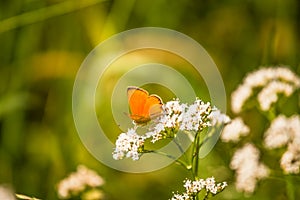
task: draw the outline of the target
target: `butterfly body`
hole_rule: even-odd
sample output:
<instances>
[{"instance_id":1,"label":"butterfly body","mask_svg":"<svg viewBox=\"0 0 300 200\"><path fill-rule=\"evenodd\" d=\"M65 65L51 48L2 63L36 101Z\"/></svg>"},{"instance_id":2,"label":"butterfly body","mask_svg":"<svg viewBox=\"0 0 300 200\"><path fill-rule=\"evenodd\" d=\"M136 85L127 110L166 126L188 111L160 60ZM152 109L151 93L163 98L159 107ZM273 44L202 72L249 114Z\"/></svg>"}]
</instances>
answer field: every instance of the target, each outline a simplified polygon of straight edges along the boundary
<instances>
[{"instance_id":1,"label":"butterfly body","mask_svg":"<svg viewBox=\"0 0 300 200\"><path fill-rule=\"evenodd\" d=\"M134 86L130 86L127 90L128 100L131 113L129 116L136 124L145 124L152 120L150 119L157 116L162 113L162 107L163 103L160 97L154 94L149 95L149 94L146 90Z\"/></svg>"}]
</instances>

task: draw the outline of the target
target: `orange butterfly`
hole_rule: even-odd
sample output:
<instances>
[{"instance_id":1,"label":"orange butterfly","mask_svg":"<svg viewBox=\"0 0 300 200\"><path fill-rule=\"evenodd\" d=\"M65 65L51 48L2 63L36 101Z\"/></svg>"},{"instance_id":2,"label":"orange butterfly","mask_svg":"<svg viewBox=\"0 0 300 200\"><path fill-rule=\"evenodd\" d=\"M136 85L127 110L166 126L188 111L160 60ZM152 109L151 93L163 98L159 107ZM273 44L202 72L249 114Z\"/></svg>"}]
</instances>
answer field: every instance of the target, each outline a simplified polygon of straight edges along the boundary
<instances>
[{"instance_id":1,"label":"orange butterfly","mask_svg":"<svg viewBox=\"0 0 300 200\"><path fill-rule=\"evenodd\" d=\"M158 116L162 111L162 107L163 103L160 97L154 94L149 95L149 94L146 90L133 86L131 86L127 88L127 90L128 100L131 113L129 116L136 124L145 124L151 120L151 118Z\"/></svg>"}]
</instances>

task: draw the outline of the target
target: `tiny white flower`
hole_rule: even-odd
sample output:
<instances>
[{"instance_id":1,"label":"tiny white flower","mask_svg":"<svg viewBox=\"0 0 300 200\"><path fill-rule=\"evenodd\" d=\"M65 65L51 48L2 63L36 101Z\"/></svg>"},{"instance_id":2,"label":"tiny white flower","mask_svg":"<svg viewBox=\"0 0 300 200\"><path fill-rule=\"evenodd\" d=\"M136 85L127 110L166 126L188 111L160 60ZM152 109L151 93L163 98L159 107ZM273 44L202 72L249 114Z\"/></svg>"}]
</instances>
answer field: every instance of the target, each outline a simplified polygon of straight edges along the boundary
<instances>
[{"instance_id":1,"label":"tiny white flower","mask_svg":"<svg viewBox=\"0 0 300 200\"><path fill-rule=\"evenodd\" d=\"M212 108L209 102L206 103L199 99L197 99L190 105L182 104L177 100L167 102L166 104L162 106L163 114L154 120L154 125L149 128L149 132L145 134L147 138L153 137L152 138L151 142L155 143L157 141L166 137L174 137L172 136L166 136L167 132L171 129L175 130L188 131L197 131L201 130L206 127L214 125L218 123L225 123L230 120L228 116L221 113L216 107Z\"/></svg>"},{"instance_id":2,"label":"tiny white flower","mask_svg":"<svg viewBox=\"0 0 300 200\"><path fill-rule=\"evenodd\" d=\"M284 80L282 81L288 82L296 86L296 88L299 88L300 86L300 78L294 73L289 69L285 67L278 67L280 68L276 68L276 73L279 79Z\"/></svg>"},{"instance_id":3,"label":"tiny white flower","mask_svg":"<svg viewBox=\"0 0 300 200\"><path fill-rule=\"evenodd\" d=\"M190 196L188 194L184 193L182 195L180 194L174 194L174 195L171 200L190 200Z\"/></svg>"},{"instance_id":4,"label":"tiny white flower","mask_svg":"<svg viewBox=\"0 0 300 200\"><path fill-rule=\"evenodd\" d=\"M252 88L250 86L241 84L233 93L232 91L231 98L231 110L235 113L240 113L244 104L248 98L252 95Z\"/></svg>"},{"instance_id":5,"label":"tiny white flower","mask_svg":"<svg viewBox=\"0 0 300 200\"><path fill-rule=\"evenodd\" d=\"M68 177L60 181L58 185L58 193L59 197L63 199L70 198L72 195L77 194L81 192L87 187L99 187L103 185L104 181L102 177L100 176L94 171L82 165L79 165L76 172L71 173Z\"/></svg>"},{"instance_id":6,"label":"tiny white flower","mask_svg":"<svg viewBox=\"0 0 300 200\"><path fill-rule=\"evenodd\" d=\"M113 158L117 160L123 159L126 155L127 158L131 158L134 160L138 160L139 158L139 154L140 154L139 150L144 144L144 140L148 137L138 135L135 129L128 129L127 133L121 133L118 137L117 142L116 140L116 145L115 149L113 153Z\"/></svg>"},{"instance_id":7,"label":"tiny white flower","mask_svg":"<svg viewBox=\"0 0 300 200\"><path fill-rule=\"evenodd\" d=\"M260 154L258 149L252 144L249 143L245 145L240 149L235 152L230 164L231 169L235 170L236 172L236 186L237 190L242 191L248 193L253 193L255 189L257 181L264 178L268 176L269 172L268 168L263 164L259 162Z\"/></svg>"},{"instance_id":8,"label":"tiny white flower","mask_svg":"<svg viewBox=\"0 0 300 200\"><path fill-rule=\"evenodd\" d=\"M215 185L215 181L214 177L210 177L212 178L207 178L206 181L206 190L212 192L210 193L216 194L218 190L217 186Z\"/></svg>"},{"instance_id":9,"label":"tiny white flower","mask_svg":"<svg viewBox=\"0 0 300 200\"><path fill-rule=\"evenodd\" d=\"M185 199L194 199L194 196L198 194L202 189L203 189L207 190L205 191L211 193L214 195L222 191L227 185L227 183L225 182L220 183L216 183L214 177L211 177L204 180L205 179L194 180L194 181L187 179L184 182L184 186L186 190L183 194L178 194L178 193L173 195L172 200Z\"/></svg>"},{"instance_id":10,"label":"tiny white flower","mask_svg":"<svg viewBox=\"0 0 300 200\"><path fill-rule=\"evenodd\" d=\"M230 118L230 117L223 113L221 113L221 111L215 107L212 110L212 111L209 116L210 122L211 120L211 125L214 126L220 124L225 124L229 123L231 119Z\"/></svg>"},{"instance_id":11,"label":"tiny white flower","mask_svg":"<svg viewBox=\"0 0 300 200\"><path fill-rule=\"evenodd\" d=\"M193 193L194 191L193 192L192 181L191 180L187 180L184 182L184 186L187 192L189 193Z\"/></svg>"},{"instance_id":12,"label":"tiny white flower","mask_svg":"<svg viewBox=\"0 0 300 200\"><path fill-rule=\"evenodd\" d=\"M263 88L258 95L258 101L262 110L265 111L269 110L272 104L278 101L278 94L281 93L288 97L289 96L293 93L294 89L293 86L287 83L276 81L272 81Z\"/></svg>"},{"instance_id":13,"label":"tiny white flower","mask_svg":"<svg viewBox=\"0 0 300 200\"><path fill-rule=\"evenodd\" d=\"M225 126L221 134L221 140L225 142L230 142L230 141L234 142L238 142L240 139L240 137L245 136L249 134L250 130L248 126L244 124L242 118L238 117L234 119L231 122Z\"/></svg>"},{"instance_id":14,"label":"tiny white flower","mask_svg":"<svg viewBox=\"0 0 300 200\"><path fill-rule=\"evenodd\" d=\"M277 148L281 147L288 144L289 143L296 143L300 146L300 117L299 115L295 115L290 117L289 118L283 115L278 115L272 122L270 126L267 130L264 135L264 142L266 147L270 149Z\"/></svg>"},{"instance_id":15,"label":"tiny white flower","mask_svg":"<svg viewBox=\"0 0 300 200\"><path fill-rule=\"evenodd\" d=\"M181 121L181 115L184 110L184 106L181 104L180 104L179 100L173 100L175 101L170 101L166 103L166 104L162 106L163 111L163 115L160 117L155 121L158 124L162 124L158 126L162 129L162 125L163 127L172 128L178 126L178 125Z\"/></svg>"},{"instance_id":16,"label":"tiny white flower","mask_svg":"<svg viewBox=\"0 0 300 200\"><path fill-rule=\"evenodd\" d=\"M260 69L255 71L248 74L244 80L244 84L247 85L252 88L254 87L258 87L263 86L268 82L270 78L274 76L274 74L272 68L262 68Z\"/></svg>"},{"instance_id":17,"label":"tiny white flower","mask_svg":"<svg viewBox=\"0 0 300 200\"><path fill-rule=\"evenodd\" d=\"M282 156L280 161L280 165L283 170L285 174L298 174L300 171L300 148L299 146L295 146L292 144L290 144L288 149Z\"/></svg>"},{"instance_id":18,"label":"tiny white flower","mask_svg":"<svg viewBox=\"0 0 300 200\"><path fill-rule=\"evenodd\" d=\"M209 116L211 112L212 109L209 102L208 103L204 103L204 102L198 99L193 103L193 104L189 106L183 114L182 117L182 121L180 126L180 130L194 131L198 131L206 127L211 125L209 121Z\"/></svg>"}]
</instances>

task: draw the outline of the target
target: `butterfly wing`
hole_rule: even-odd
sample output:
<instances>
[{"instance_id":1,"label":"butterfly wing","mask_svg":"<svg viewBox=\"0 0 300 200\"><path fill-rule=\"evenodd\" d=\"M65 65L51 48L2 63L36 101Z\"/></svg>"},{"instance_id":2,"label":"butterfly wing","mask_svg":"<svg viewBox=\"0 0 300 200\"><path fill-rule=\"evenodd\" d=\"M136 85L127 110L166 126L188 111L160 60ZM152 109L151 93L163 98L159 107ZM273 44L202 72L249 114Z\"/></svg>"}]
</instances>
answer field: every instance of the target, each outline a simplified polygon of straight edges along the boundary
<instances>
[{"instance_id":1,"label":"butterfly wing","mask_svg":"<svg viewBox=\"0 0 300 200\"><path fill-rule=\"evenodd\" d=\"M143 115L147 115L149 118L154 117L155 117L161 114L162 110L162 105L163 105L162 101L160 97L156 95L152 95L148 96L148 97L144 107L143 114Z\"/></svg>"},{"instance_id":2,"label":"butterfly wing","mask_svg":"<svg viewBox=\"0 0 300 200\"><path fill-rule=\"evenodd\" d=\"M152 117L158 116L161 113L162 109L161 107L163 103L160 97L156 95L150 95L149 97L149 93L145 90L137 87L131 86L127 89L128 100L131 113L130 116L132 120L139 124L144 124L151 120L151 116Z\"/></svg>"},{"instance_id":3,"label":"butterfly wing","mask_svg":"<svg viewBox=\"0 0 300 200\"><path fill-rule=\"evenodd\" d=\"M147 101L149 95L147 91L140 88L131 86L132 87L128 87L127 92L129 105L131 113L130 117L134 120L138 120L138 118L147 117L144 113L144 107Z\"/></svg>"}]
</instances>

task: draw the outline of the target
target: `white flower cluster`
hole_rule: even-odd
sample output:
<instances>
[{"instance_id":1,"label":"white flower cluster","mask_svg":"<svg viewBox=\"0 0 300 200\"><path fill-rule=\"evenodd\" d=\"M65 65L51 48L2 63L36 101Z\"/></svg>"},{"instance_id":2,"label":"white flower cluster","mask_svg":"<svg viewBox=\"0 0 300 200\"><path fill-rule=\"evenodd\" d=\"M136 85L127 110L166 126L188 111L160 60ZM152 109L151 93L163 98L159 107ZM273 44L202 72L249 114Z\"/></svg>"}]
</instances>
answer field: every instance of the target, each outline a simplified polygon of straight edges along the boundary
<instances>
[{"instance_id":1,"label":"white flower cluster","mask_svg":"<svg viewBox=\"0 0 300 200\"><path fill-rule=\"evenodd\" d=\"M100 176L94 171L82 165L79 165L76 172L71 173L68 177L62 180L58 183L58 193L59 197L63 199L67 199L73 196L73 195L77 195L81 192L82 192L88 187L94 188L102 186L104 182L103 178Z\"/></svg>"},{"instance_id":2,"label":"white flower cluster","mask_svg":"<svg viewBox=\"0 0 300 200\"><path fill-rule=\"evenodd\" d=\"M300 115L295 115L288 118L283 115L279 115L278 117L273 120L270 126L265 133L265 137L264 142L266 147L270 149L279 148L279 147L288 146L287 150L282 156L280 161L280 165L284 172L288 174L294 173L295 174L299 173L300 167Z\"/></svg>"},{"instance_id":3,"label":"white flower cluster","mask_svg":"<svg viewBox=\"0 0 300 200\"><path fill-rule=\"evenodd\" d=\"M185 104L180 103L179 100L170 101L162 106L163 110L162 115L152 120L154 123L149 126L147 131L144 135L140 135L136 133L136 128L132 129L128 129L127 133L121 133L118 137L116 141L116 145L115 149L113 153L113 158L117 160L122 159L126 157L134 160L138 160L143 150L144 143L147 138L151 139L151 142L154 143L159 140L166 138L171 138L175 137L176 132L180 130L183 131L200 131L206 127L214 125L221 123L226 123L230 120L228 116L222 113L216 108L211 108L210 103L205 103L197 98L194 103L189 106Z\"/></svg>"},{"instance_id":4,"label":"white flower cluster","mask_svg":"<svg viewBox=\"0 0 300 200\"><path fill-rule=\"evenodd\" d=\"M231 108L234 113L238 113L241 112L243 106L247 99L251 97L253 93L253 89L258 88L262 88L258 95L258 101L260 105L261 109L265 111L268 110L273 103L277 102L278 98L277 94L281 93L286 96L290 96L294 91L300 88L300 78L289 69L285 67L276 67L274 68L263 68L247 75L242 84L232 93L231 100Z\"/></svg>"},{"instance_id":5,"label":"white flower cluster","mask_svg":"<svg viewBox=\"0 0 300 200\"><path fill-rule=\"evenodd\" d=\"M244 124L244 123L241 117L236 117L238 118L233 119L230 123L225 126L221 134L221 140L224 142L230 142L230 141L234 142L238 142L242 136L246 136L249 134L250 130L248 126Z\"/></svg>"},{"instance_id":6,"label":"white flower cluster","mask_svg":"<svg viewBox=\"0 0 300 200\"><path fill-rule=\"evenodd\" d=\"M209 102L206 103L201 100L197 99L194 103L188 106L187 104L180 104L179 100L171 101L167 102L163 107L163 115L156 119L156 124L153 129L149 133L153 139L152 140L153 143L163 138L165 133L167 129L171 129L185 131L195 131L195 132L203 130L206 127L213 126L218 124L227 123L230 119L228 116L222 113L215 107L212 108Z\"/></svg>"},{"instance_id":7,"label":"white flower cluster","mask_svg":"<svg viewBox=\"0 0 300 200\"><path fill-rule=\"evenodd\" d=\"M201 130L206 127L211 125L209 120L208 119L209 114L211 113L212 109L209 102L208 103L204 103L204 102L200 100L196 100L193 104L186 108L184 112L182 114L182 121L180 126L180 130L195 131Z\"/></svg>"},{"instance_id":8,"label":"white flower cluster","mask_svg":"<svg viewBox=\"0 0 300 200\"><path fill-rule=\"evenodd\" d=\"M115 160L119 160L124 158L125 157L132 158L133 160L137 160L139 159L140 149L144 145L144 141L146 138L145 136L141 136L136 133L136 129L128 129L127 133L121 133L116 141L116 147L113 153L113 157Z\"/></svg>"},{"instance_id":9,"label":"white flower cluster","mask_svg":"<svg viewBox=\"0 0 300 200\"><path fill-rule=\"evenodd\" d=\"M291 85L291 84L278 81L271 81L269 84L264 87L258 95L258 101L262 110L265 111L266 111L271 107L272 103L273 103L277 102L278 98L278 96L277 95L281 93L288 97L289 96L293 93L295 88Z\"/></svg>"},{"instance_id":10,"label":"white flower cluster","mask_svg":"<svg viewBox=\"0 0 300 200\"><path fill-rule=\"evenodd\" d=\"M241 112L246 101L252 96L256 98L261 110L266 111L270 109L274 103L278 101L279 94L282 94L286 96L291 96L294 92L300 88L300 77L298 76L289 69L285 67L272 67L268 68L262 68L247 75L235 91L231 94L231 110L236 114ZM270 149L286 146L288 147L286 152L281 156L280 164L285 173L299 173L300 169L300 121L299 116L295 116L288 118L280 114L276 119L274 119L264 136L264 145ZM236 151L231 161L230 168L236 171L236 188L240 191L248 193L253 193L255 189L257 181L268 176L269 172L268 168L263 164L259 162L260 154L259 150L252 144L248 143L240 149ZM221 136L222 141L227 142L238 142L241 137L248 135L250 131L249 127L244 124L242 118L238 117L231 121L231 123L226 125Z\"/></svg>"},{"instance_id":11,"label":"white flower cluster","mask_svg":"<svg viewBox=\"0 0 300 200\"><path fill-rule=\"evenodd\" d=\"M289 174L297 174L299 173L300 163L300 154L299 143L298 146L296 146L293 144L291 144L288 146L288 150L282 155L280 162L280 165L281 167L284 171L284 173Z\"/></svg>"},{"instance_id":12,"label":"white flower cluster","mask_svg":"<svg viewBox=\"0 0 300 200\"><path fill-rule=\"evenodd\" d=\"M242 191L248 193L253 193L255 189L257 181L264 178L268 176L269 172L268 168L263 164L259 162L260 154L258 149L252 144L248 143L243 147L235 152L230 164L231 169L236 170L236 186L237 190Z\"/></svg>"},{"instance_id":13,"label":"white flower cluster","mask_svg":"<svg viewBox=\"0 0 300 200\"><path fill-rule=\"evenodd\" d=\"M212 177L205 179L201 179L193 181L188 179L184 181L184 186L186 191L182 194L174 194L171 200L191 200L203 189L205 189L207 193L211 193L214 195L222 191L227 185L227 183L225 182L220 183L216 183L214 177Z\"/></svg>"},{"instance_id":14,"label":"white flower cluster","mask_svg":"<svg viewBox=\"0 0 300 200\"><path fill-rule=\"evenodd\" d=\"M165 104L162 106L163 112L162 111L163 114L154 120L155 124L153 128L150 128L150 132L146 133L148 137L152 137L152 142L154 143L159 140L163 138L164 134L163 134L166 130L167 129L174 129L179 127L182 121L183 114L184 112L187 108L187 104L181 104L178 99L173 101L170 101Z\"/></svg>"}]
</instances>

